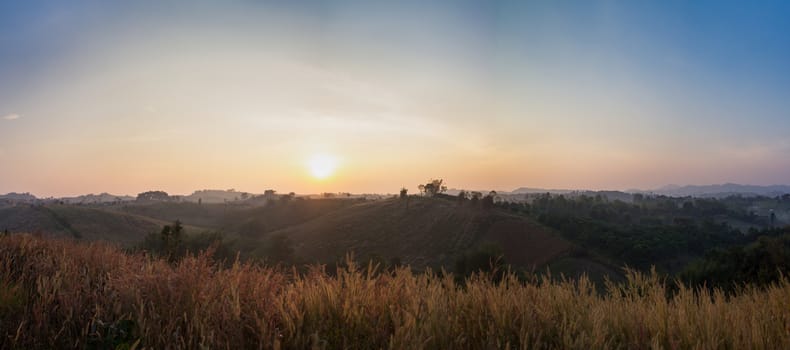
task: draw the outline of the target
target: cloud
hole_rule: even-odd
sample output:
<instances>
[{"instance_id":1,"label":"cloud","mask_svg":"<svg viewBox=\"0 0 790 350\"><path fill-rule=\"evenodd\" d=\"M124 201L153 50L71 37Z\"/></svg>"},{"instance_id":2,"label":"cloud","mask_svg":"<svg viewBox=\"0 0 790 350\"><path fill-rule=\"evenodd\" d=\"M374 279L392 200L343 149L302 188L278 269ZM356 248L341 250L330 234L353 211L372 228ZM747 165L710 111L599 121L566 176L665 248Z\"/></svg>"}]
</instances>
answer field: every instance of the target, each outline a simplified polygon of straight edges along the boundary
<instances>
[{"instance_id":1,"label":"cloud","mask_svg":"<svg viewBox=\"0 0 790 350\"><path fill-rule=\"evenodd\" d=\"M18 114L12 113L13 114L9 114L2 117L2 119L7 120L14 120L19 119L22 117Z\"/></svg>"}]
</instances>

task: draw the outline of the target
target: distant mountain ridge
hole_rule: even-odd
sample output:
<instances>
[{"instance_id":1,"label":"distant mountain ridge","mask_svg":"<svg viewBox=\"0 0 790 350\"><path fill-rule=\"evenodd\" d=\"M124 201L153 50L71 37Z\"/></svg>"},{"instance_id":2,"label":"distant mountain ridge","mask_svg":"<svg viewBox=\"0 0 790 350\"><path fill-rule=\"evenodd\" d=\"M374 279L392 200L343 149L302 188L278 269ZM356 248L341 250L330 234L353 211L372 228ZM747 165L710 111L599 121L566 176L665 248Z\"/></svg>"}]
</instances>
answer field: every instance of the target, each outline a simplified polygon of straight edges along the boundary
<instances>
[{"instance_id":1,"label":"distant mountain ridge","mask_svg":"<svg viewBox=\"0 0 790 350\"><path fill-rule=\"evenodd\" d=\"M577 192L582 192L587 190L580 189L576 190L564 189L548 189L525 187L521 187L509 192L511 194L537 194L542 193L563 194Z\"/></svg>"},{"instance_id":2,"label":"distant mountain ridge","mask_svg":"<svg viewBox=\"0 0 790 350\"><path fill-rule=\"evenodd\" d=\"M58 199L66 203L73 204L112 203L117 202L130 201L135 199L135 197L128 196L124 195L115 195L104 192L99 194L90 194L73 197L65 197Z\"/></svg>"},{"instance_id":3,"label":"distant mountain ridge","mask_svg":"<svg viewBox=\"0 0 790 350\"><path fill-rule=\"evenodd\" d=\"M639 191L643 193L652 193L670 196L679 197L691 196L694 197L721 197L731 195L756 195L774 197L786 194L790 194L790 186L786 185L771 185L767 186L753 185L747 185L731 183L724 184L704 185L688 185L684 186L672 185L668 185L652 191Z\"/></svg>"},{"instance_id":4,"label":"distant mountain ridge","mask_svg":"<svg viewBox=\"0 0 790 350\"><path fill-rule=\"evenodd\" d=\"M724 197L732 195L761 196L775 197L790 194L790 185L770 185L766 186L756 185L749 185L730 183L723 184L703 185L686 185L682 186L672 184L651 190L631 189L623 191L614 191L618 192L634 194L649 194L662 195L674 197ZM521 187L509 192L501 192L504 194L537 194L541 193L564 194L589 192L594 193L607 193L612 191L599 191L559 189L546 189L525 187Z\"/></svg>"},{"instance_id":5,"label":"distant mountain ridge","mask_svg":"<svg viewBox=\"0 0 790 350\"><path fill-rule=\"evenodd\" d=\"M32 202L36 200L37 198L33 195L29 193L20 193L12 192L4 195L0 195L0 200L12 201L21 202Z\"/></svg>"}]
</instances>

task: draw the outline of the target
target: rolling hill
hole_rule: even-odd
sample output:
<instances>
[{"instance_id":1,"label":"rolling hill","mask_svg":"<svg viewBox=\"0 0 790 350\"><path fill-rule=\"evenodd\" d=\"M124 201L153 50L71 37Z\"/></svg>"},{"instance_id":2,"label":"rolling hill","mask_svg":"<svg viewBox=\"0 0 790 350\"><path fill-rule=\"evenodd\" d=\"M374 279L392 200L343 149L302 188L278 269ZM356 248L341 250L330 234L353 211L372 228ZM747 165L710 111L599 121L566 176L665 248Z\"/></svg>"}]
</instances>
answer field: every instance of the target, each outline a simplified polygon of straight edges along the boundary
<instances>
[{"instance_id":1,"label":"rolling hill","mask_svg":"<svg viewBox=\"0 0 790 350\"><path fill-rule=\"evenodd\" d=\"M162 226L170 222L148 217L106 210L100 207L49 204L45 205L17 205L0 208L0 230L7 229L12 232L27 232L50 237L69 238L92 241L99 240L108 241L125 246L130 246L142 241L147 234L161 230ZM187 226L188 230L198 231L204 229L194 226Z\"/></svg>"},{"instance_id":2,"label":"rolling hill","mask_svg":"<svg viewBox=\"0 0 790 350\"><path fill-rule=\"evenodd\" d=\"M442 266L450 268L459 256L484 246L494 245L500 248L507 262L522 267L541 266L568 253L572 247L570 243L545 227L527 218L495 209L483 210L443 199L411 197L409 201L394 199L356 203L330 211L311 220L267 233L267 237L284 236L294 243L294 254L308 262L320 262L325 263L339 261L349 250L362 259L376 257L388 260L397 259L416 268Z\"/></svg>"},{"instance_id":3,"label":"rolling hill","mask_svg":"<svg viewBox=\"0 0 790 350\"><path fill-rule=\"evenodd\" d=\"M603 274L616 275L620 273L589 254L578 254L582 249L562 237L558 233L526 216L511 213L499 208L483 209L468 202L461 203L449 198L428 198L412 196L408 200L392 199L369 201L349 199L303 199L274 201L262 206L158 202L92 206L62 205L19 205L0 208L0 229L7 228L13 232L30 232L57 237L69 237L85 240L104 240L130 246L142 241L147 234L160 231L161 227L177 219L183 222L188 235L209 231L222 232L233 249L242 251L245 255L270 258L284 247L273 246L273 241L285 239L289 255L288 261L296 263L337 263L351 252L359 260L398 261L419 270L426 268L453 270L457 261L465 256L488 249L501 254L505 262L518 268L527 269L550 267L571 276L587 271L594 278Z\"/></svg>"}]
</instances>

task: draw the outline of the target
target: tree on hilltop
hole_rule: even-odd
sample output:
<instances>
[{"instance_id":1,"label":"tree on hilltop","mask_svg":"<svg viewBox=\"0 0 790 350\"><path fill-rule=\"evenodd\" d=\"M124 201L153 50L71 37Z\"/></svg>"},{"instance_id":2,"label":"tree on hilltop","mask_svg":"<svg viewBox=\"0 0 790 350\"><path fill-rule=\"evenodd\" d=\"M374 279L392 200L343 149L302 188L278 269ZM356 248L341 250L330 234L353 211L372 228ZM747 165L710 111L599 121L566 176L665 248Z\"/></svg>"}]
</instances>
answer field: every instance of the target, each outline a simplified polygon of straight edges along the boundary
<instances>
[{"instance_id":1,"label":"tree on hilltop","mask_svg":"<svg viewBox=\"0 0 790 350\"><path fill-rule=\"evenodd\" d=\"M471 191L470 194L470 201L472 205L473 206L477 206L477 205L480 201L482 197L482 193L478 191Z\"/></svg>"},{"instance_id":2,"label":"tree on hilltop","mask_svg":"<svg viewBox=\"0 0 790 350\"><path fill-rule=\"evenodd\" d=\"M488 195L487 195L481 199L481 205L483 209L490 209L494 207L494 200L497 194L496 191L490 191Z\"/></svg>"},{"instance_id":3,"label":"tree on hilltop","mask_svg":"<svg viewBox=\"0 0 790 350\"><path fill-rule=\"evenodd\" d=\"M443 179L431 179L428 183L424 184L420 184L418 187L421 192L424 196L431 197L435 196L437 194L442 193L447 191L447 187L443 185Z\"/></svg>"}]
</instances>

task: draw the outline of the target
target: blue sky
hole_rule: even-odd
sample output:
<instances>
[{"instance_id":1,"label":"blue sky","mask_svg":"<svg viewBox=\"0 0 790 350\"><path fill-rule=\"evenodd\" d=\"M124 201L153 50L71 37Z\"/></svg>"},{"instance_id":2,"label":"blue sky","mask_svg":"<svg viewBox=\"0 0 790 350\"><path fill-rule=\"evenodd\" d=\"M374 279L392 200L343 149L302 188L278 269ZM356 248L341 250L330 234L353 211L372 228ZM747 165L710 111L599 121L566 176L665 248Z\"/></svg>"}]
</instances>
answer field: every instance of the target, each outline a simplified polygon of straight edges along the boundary
<instances>
[{"instance_id":1,"label":"blue sky","mask_svg":"<svg viewBox=\"0 0 790 350\"><path fill-rule=\"evenodd\" d=\"M435 177L443 177L451 187L506 190L521 186L604 189L649 188L669 183L788 183L790 170L790 3L779 1L739 2L715 1L344 1L290 2L150 1L119 2L1 1L0 6L0 140L0 192L30 191L43 196L98 192L134 193L155 188L181 193L200 188L235 188L255 192L271 187L304 193L325 191L390 192ZM319 154L337 159L336 174L326 179L313 179L305 162Z\"/></svg>"}]
</instances>

